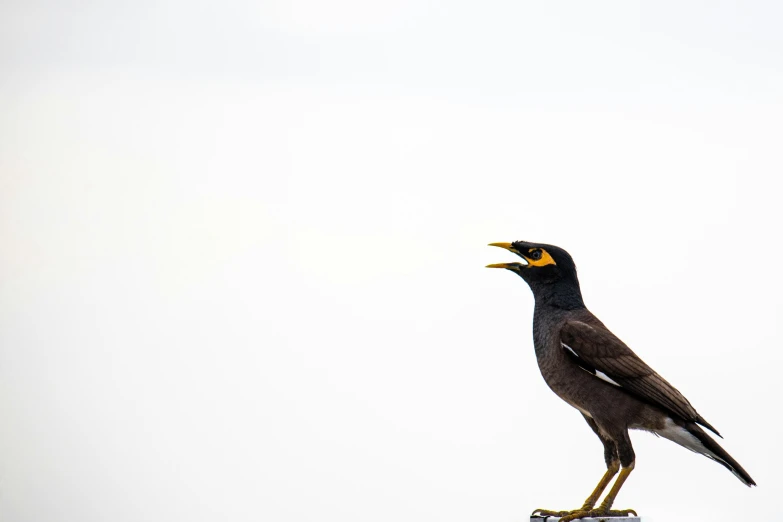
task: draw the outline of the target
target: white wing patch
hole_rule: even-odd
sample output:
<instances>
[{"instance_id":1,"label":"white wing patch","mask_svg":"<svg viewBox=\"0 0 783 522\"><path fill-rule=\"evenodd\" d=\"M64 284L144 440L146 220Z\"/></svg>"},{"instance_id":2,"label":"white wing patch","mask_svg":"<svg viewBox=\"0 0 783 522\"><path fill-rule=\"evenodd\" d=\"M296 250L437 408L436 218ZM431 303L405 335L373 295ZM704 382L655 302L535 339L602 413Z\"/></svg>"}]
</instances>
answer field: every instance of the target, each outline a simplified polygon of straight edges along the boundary
<instances>
[{"instance_id":1,"label":"white wing patch","mask_svg":"<svg viewBox=\"0 0 783 522\"><path fill-rule=\"evenodd\" d=\"M607 375L599 370L596 369L594 375L600 379L608 383L618 387L622 387L621 385L612 379ZM568 350L572 355L578 359L580 359L579 355L569 346L561 342L562 347ZM587 372L592 373L593 372Z\"/></svg>"},{"instance_id":2,"label":"white wing patch","mask_svg":"<svg viewBox=\"0 0 783 522\"><path fill-rule=\"evenodd\" d=\"M613 385L620 387L622 387L621 385L612 379L604 373L596 369L596 373L595 375L599 378Z\"/></svg>"},{"instance_id":3,"label":"white wing patch","mask_svg":"<svg viewBox=\"0 0 783 522\"><path fill-rule=\"evenodd\" d=\"M564 343L561 342L562 347L566 348L569 351L576 357L578 358L579 357L577 353L569 346Z\"/></svg>"}]
</instances>

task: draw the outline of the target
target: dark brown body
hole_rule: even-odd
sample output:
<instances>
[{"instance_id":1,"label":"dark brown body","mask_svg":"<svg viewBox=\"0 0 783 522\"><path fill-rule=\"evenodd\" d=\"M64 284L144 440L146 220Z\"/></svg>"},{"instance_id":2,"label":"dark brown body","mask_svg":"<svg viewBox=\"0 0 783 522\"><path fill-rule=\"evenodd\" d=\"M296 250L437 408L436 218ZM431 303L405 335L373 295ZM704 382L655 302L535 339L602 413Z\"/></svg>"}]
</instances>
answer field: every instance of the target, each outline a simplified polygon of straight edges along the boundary
<instances>
[{"instance_id":1,"label":"dark brown body","mask_svg":"<svg viewBox=\"0 0 783 522\"><path fill-rule=\"evenodd\" d=\"M566 402L581 412L604 444L609 445L607 458L616 455L624 466L628 466L635 458L628 434L628 429L642 429L656 432L664 429L667 416L665 412L627 393L621 388L596 377L579 366L562 346L560 331L567 320L576 320L605 329L605 325L585 308L569 311L537 306L534 315L533 337L536 355L541 374L550 389Z\"/></svg>"}]
</instances>

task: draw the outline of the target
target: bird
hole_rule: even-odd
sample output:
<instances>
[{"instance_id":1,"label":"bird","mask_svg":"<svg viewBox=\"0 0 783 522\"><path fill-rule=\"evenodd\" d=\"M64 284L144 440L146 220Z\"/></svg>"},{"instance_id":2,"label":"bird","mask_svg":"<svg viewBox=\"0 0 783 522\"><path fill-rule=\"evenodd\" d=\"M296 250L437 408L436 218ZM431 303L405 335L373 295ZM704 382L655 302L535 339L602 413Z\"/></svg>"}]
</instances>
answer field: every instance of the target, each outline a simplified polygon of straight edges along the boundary
<instances>
[{"instance_id":1,"label":"bird","mask_svg":"<svg viewBox=\"0 0 783 522\"><path fill-rule=\"evenodd\" d=\"M747 486L756 486L755 482L739 463L722 448L704 429L722 438L718 431L705 420L679 391L650 367L585 307L573 258L565 249L549 244L516 241L511 243L490 243L490 246L506 249L522 258L524 263L516 262L491 264L486 267L506 269L518 275L528 284L534 296L533 331L534 348L540 372L549 388L563 400L579 411L603 445L606 470L595 488L579 509L560 511L536 509L531 516L558 517L564 522L589 517L638 515L634 509L615 510L612 506L622 486L635 467L635 456L628 430L644 430L670 440L690 450L712 459L725 467ZM600 505L595 504L616 474L616 480Z\"/></svg>"}]
</instances>

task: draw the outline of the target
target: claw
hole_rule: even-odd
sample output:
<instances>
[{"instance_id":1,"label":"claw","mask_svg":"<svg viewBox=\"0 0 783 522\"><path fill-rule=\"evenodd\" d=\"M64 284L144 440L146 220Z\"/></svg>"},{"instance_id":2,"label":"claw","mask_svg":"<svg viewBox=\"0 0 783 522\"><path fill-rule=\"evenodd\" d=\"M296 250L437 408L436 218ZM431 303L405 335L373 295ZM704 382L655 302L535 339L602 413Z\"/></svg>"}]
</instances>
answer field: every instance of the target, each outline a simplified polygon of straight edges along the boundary
<instances>
[{"instance_id":1,"label":"claw","mask_svg":"<svg viewBox=\"0 0 783 522\"><path fill-rule=\"evenodd\" d=\"M561 518L559 522L567 522L578 519L585 518L590 516L590 511L578 510Z\"/></svg>"},{"instance_id":2,"label":"claw","mask_svg":"<svg viewBox=\"0 0 783 522\"><path fill-rule=\"evenodd\" d=\"M554 511L542 509L535 509L531 514L531 516L550 517L562 517L569 514L575 511Z\"/></svg>"},{"instance_id":3,"label":"claw","mask_svg":"<svg viewBox=\"0 0 783 522\"><path fill-rule=\"evenodd\" d=\"M579 519L593 517L593 518L604 517L628 517L632 512L634 516L638 516L637 512L633 509L617 510L610 510L604 509L600 508L589 510L577 510L567 514L561 518L559 522L568 522Z\"/></svg>"}]
</instances>

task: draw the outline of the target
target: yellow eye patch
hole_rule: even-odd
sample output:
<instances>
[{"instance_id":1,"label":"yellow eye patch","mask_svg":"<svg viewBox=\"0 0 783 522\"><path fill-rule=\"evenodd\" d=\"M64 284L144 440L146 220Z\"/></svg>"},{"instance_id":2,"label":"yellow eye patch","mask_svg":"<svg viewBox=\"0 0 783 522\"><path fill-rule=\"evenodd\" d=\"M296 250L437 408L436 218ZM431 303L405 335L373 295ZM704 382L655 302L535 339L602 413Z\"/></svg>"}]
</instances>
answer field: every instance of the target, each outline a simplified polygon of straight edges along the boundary
<instances>
[{"instance_id":1,"label":"yellow eye patch","mask_svg":"<svg viewBox=\"0 0 783 522\"><path fill-rule=\"evenodd\" d=\"M555 261L552 257L546 250L539 248L533 248L528 250L528 253L523 255L528 262L530 266L541 267L548 265L556 265Z\"/></svg>"}]
</instances>

